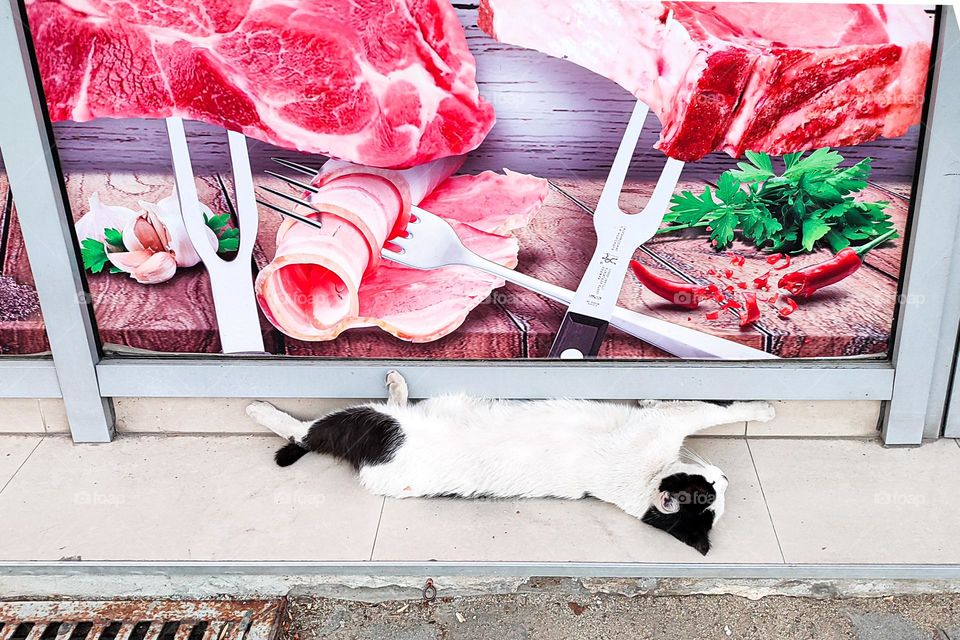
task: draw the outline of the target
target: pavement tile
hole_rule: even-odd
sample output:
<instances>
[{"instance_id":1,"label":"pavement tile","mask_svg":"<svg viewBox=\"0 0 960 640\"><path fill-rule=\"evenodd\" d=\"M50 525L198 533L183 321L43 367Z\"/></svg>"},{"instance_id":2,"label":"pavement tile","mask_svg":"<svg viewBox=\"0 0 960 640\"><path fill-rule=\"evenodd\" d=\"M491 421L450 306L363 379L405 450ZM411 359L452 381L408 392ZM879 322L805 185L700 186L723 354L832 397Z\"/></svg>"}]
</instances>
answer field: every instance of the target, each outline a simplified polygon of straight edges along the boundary
<instances>
[{"instance_id":1,"label":"pavement tile","mask_svg":"<svg viewBox=\"0 0 960 640\"><path fill-rule=\"evenodd\" d=\"M272 453L283 440L260 436L213 436L121 437L109 445L75 445L67 437L47 436L0 496L0 560L50 560L78 556L84 560L367 560L371 552L383 499L369 494L357 484L352 469L319 456L309 456L293 467L282 469L273 464Z\"/></svg>"},{"instance_id":2,"label":"pavement tile","mask_svg":"<svg viewBox=\"0 0 960 640\"><path fill-rule=\"evenodd\" d=\"M721 467L731 481L726 496L726 513L712 533L713 550L705 557L666 534L644 524L611 505L590 499L574 501L546 500L386 499L374 556L375 561L445 561L582 562L733 562L775 563L782 561L745 441L726 438L700 438L689 441L688 446Z\"/></svg>"},{"instance_id":3,"label":"pavement tile","mask_svg":"<svg viewBox=\"0 0 960 640\"><path fill-rule=\"evenodd\" d=\"M0 491L4 488L13 477L41 441L43 436L25 435L0 435Z\"/></svg>"},{"instance_id":4,"label":"pavement tile","mask_svg":"<svg viewBox=\"0 0 960 640\"><path fill-rule=\"evenodd\" d=\"M960 468L960 450L949 440L930 442L916 448L885 448L877 441L780 439L748 440L786 562L792 563L960 563L960 548L956 543L956 534L960 529L960 499L955 479Z\"/></svg>"}]
</instances>

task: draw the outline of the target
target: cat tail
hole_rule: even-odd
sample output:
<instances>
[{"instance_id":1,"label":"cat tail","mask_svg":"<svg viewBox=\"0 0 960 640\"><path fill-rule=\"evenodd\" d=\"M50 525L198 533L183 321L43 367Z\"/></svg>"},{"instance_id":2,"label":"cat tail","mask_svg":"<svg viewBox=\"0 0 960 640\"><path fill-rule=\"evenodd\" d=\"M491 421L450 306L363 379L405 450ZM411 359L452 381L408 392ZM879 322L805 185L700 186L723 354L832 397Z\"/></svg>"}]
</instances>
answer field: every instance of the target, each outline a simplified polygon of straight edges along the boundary
<instances>
[{"instance_id":1,"label":"cat tail","mask_svg":"<svg viewBox=\"0 0 960 640\"><path fill-rule=\"evenodd\" d=\"M274 458L278 466L285 467L292 465L306 455L310 451L291 439L289 443L279 449L275 454Z\"/></svg>"}]
</instances>

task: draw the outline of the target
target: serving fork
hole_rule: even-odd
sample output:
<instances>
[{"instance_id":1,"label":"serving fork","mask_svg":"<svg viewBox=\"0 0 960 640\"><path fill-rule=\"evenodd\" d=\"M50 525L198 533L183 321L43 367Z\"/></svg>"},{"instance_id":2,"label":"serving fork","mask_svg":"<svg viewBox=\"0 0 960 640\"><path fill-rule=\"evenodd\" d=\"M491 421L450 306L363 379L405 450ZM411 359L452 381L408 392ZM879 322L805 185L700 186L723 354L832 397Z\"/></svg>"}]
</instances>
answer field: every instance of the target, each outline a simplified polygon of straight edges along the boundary
<instances>
[{"instance_id":1,"label":"serving fork","mask_svg":"<svg viewBox=\"0 0 960 640\"><path fill-rule=\"evenodd\" d=\"M508 268L480 256L466 247L450 224L442 218L415 205L404 236L392 238L381 251L382 257L407 267L424 270L429 270L456 265L467 266L498 277L560 303L569 304L576 294L572 291L540 280ZM610 320L611 325L639 339L676 356L691 359L754 360L777 358L772 354L725 339L616 306L613 310ZM260 204L286 216L313 227L322 228L322 223L309 217L259 199ZM265 187L259 187L264 191L312 209L312 205L306 200ZM309 186L280 175L272 174L298 188ZM311 185L306 191L317 191Z\"/></svg>"}]
</instances>

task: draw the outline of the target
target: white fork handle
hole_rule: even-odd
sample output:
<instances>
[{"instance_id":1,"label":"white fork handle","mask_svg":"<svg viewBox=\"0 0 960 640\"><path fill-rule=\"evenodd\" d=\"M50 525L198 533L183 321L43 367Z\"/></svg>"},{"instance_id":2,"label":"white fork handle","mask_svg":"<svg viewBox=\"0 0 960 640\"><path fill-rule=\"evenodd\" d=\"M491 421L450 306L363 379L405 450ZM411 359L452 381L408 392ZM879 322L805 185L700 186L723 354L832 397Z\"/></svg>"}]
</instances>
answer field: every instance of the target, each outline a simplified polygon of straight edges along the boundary
<instances>
[{"instance_id":1,"label":"white fork handle","mask_svg":"<svg viewBox=\"0 0 960 640\"><path fill-rule=\"evenodd\" d=\"M678 357L696 359L747 360L778 359L775 355L693 329L648 316L617 306L614 310L609 322L613 326L629 334ZM489 273L558 302L568 304L573 300L574 292L515 271L471 253L467 265Z\"/></svg>"}]
</instances>

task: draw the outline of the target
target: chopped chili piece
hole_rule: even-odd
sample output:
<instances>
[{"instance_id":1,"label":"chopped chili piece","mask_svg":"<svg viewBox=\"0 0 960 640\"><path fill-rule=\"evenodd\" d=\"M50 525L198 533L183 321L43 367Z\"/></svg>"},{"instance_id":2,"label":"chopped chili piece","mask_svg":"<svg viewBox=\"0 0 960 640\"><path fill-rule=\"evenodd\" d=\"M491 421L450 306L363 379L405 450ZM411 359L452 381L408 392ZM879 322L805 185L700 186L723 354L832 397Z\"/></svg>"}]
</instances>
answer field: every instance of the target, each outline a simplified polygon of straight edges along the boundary
<instances>
[{"instance_id":1,"label":"chopped chili piece","mask_svg":"<svg viewBox=\"0 0 960 640\"><path fill-rule=\"evenodd\" d=\"M733 272L731 269L727 268L726 270L725 268L723 273L724 277L729 279L733 276Z\"/></svg>"},{"instance_id":2,"label":"chopped chili piece","mask_svg":"<svg viewBox=\"0 0 960 640\"><path fill-rule=\"evenodd\" d=\"M717 311L712 311L714 312L709 312L705 314L706 319L711 321L716 320L719 318L719 312Z\"/></svg>"},{"instance_id":3,"label":"chopped chili piece","mask_svg":"<svg viewBox=\"0 0 960 640\"><path fill-rule=\"evenodd\" d=\"M731 293L735 291L735 290L733 285L726 285L728 286L724 287L724 291L727 292Z\"/></svg>"},{"instance_id":4,"label":"chopped chili piece","mask_svg":"<svg viewBox=\"0 0 960 640\"><path fill-rule=\"evenodd\" d=\"M717 274L716 270L711 268L707 271L707 275L712 276L716 276Z\"/></svg>"},{"instance_id":5,"label":"chopped chili piece","mask_svg":"<svg viewBox=\"0 0 960 640\"><path fill-rule=\"evenodd\" d=\"M731 258L731 264L738 267L744 266L745 262L745 257L741 255L733 254L729 254Z\"/></svg>"},{"instance_id":6,"label":"chopped chili piece","mask_svg":"<svg viewBox=\"0 0 960 640\"><path fill-rule=\"evenodd\" d=\"M779 308L778 311L779 315L783 317L787 317L797 310L798 306L797 302L791 298L785 298L786 305L788 306Z\"/></svg>"},{"instance_id":7,"label":"chopped chili piece","mask_svg":"<svg viewBox=\"0 0 960 640\"><path fill-rule=\"evenodd\" d=\"M758 277L753 280L754 285L756 289L764 289L768 287L768 282L771 272L769 271L762 276Z\"/></svg>"},{"instance_id":8,"label":"chopped chili piece","mask_svg":"<svg viewBox=\"0 0 960 640\"><path fill-rule=\"evenodd\" d=\"M772 254L766 258L767 263L772 265L780 261L783 257L783 253L776 253Z\"/></svg>"},{"instance_id":9,"label":"chopped chili piece","mask_svg":"<svg viewBox=\"0 0 960 640\"><path fill-rule=\"evenodd\" d=\"M635 260L631 260L630 266L637 279L652 293L680 307L690 309L696 309L705 293L704 287L695 284L670 280L657 275Z\"/></svg>"},{"instance_id":10,"label":"chopped chili piece","mask_svg":"<svg viewBox=\"0 0 960 640\"><path fill-rule=\"evenodd\" d=\"M737 282L737 287L739 287L741 289L747 289L748 286L746 282L739 281L741 282Z\"/></svg>"},{"instance_id":11,"label":"chopped chili piece","mask_svg":"<svg viewBox=\"0 0 960 640\"><path fill-rule=\"evenodd\" d=\"M782 265L773 267L776 270L781 270L785 269L789 267L791 263L791 256L787 254L782 257L784 257L784 261Z\"/></svg>"},{"instance_id":12,"label":"chopped chili piece","mask_svg":"<svg viewBox=\"0 0 960 640\"><path fill-rule=\"evenodd\" d=\"M733 299L726 299L721 305L721 309L739 309L742 307L741 303Z\"/></svg>"},{"instance_id":13,"label":"chopped chili piece","mask_svg":"<svg viewBox=\"0 0 960 640\"><path fill-rule=\"evenodd\" d=\"M748 292L743 293L745 309L741 312L739 326L745 327L759 320L761 316L761 311L758 303L756 293Z\"/></svg>"}]
</instances>

